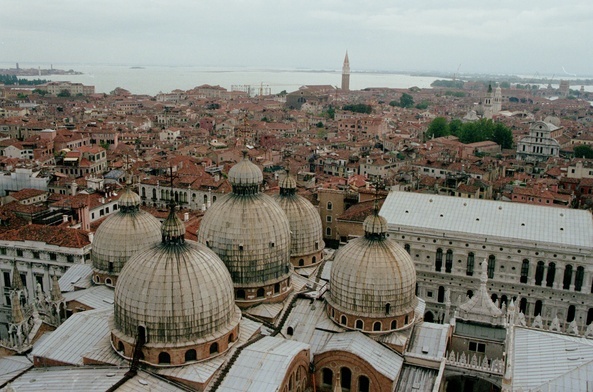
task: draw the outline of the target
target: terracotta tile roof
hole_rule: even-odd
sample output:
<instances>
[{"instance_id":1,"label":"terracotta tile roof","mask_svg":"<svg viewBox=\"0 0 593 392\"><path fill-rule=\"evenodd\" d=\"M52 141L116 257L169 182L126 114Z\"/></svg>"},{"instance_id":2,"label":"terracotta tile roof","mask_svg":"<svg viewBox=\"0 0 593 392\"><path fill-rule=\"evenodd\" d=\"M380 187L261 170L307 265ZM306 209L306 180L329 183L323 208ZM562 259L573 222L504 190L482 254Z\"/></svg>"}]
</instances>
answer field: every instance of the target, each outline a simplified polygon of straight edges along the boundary
<instances>
[{"instance_id":1,"label":"terracotta tile roof","mask_svg":"<svg viewBox=\"0 0 593 392\"><path fill-rule=\"evenodd\" d=\"M15 230L8 231L4 233L0 234L0 239L10 241L32 241L43 242L47 244L70 248L82 248L90 244L87 232L77 229L72 229L50 226L31 224Z\"/></svg>"}]
</instances>

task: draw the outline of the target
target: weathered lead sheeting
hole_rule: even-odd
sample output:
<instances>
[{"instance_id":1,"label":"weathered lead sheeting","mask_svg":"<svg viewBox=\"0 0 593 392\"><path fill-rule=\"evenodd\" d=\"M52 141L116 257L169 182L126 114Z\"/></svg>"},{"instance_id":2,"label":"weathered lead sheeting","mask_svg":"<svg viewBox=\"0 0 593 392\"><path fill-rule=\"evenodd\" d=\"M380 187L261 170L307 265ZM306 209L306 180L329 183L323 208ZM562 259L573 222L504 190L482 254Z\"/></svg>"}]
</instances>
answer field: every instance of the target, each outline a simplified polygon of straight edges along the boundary
<instances>
[{"instance_id":1,"label":"weathered lead sheeting","mask_svg":"<svg viewBox=\"0 0 593 392\"><path fill-rule=\"evenodd\" d=\"M104 392L120 380L129 369L127 368L114 368L108 367L104 368L82 367L68 368L60 367L56 368L51 367L47 368L38 368L32 369L24 374L12 383L10 384L14 390L20 392L78 392L82 391L89 392Z\"/></svg>"},{"instance_id":2,"label":"weathered lead sheeting","mask_svg":"<svg viewBox=\"0 0 593 392\"><path fill-rule=\"evenodd\" d=\"M472 199L426 194L392 191L383 204L380 214L386 218L391 232L401 230L428 230L436 232L451 232L470 233L475 236L503 239L510 243L520 240L538 244L560 244L565 247L569 246L581 249L592 250L593 221L588 211L477 199Z\"/></svg>"},{"instance_id":3,"label":"weathered lead sheeting","mask_svg":"<svg viewBox=\"0 0 593 392\"><path fill-rule=\"evenodd\" d=\"M15 377L19 374L32 367L33 365L31 361L27 357L23 356L7 356L9 357L0 358L0 385L1 385Z\"/></svg>"}]
</instances>

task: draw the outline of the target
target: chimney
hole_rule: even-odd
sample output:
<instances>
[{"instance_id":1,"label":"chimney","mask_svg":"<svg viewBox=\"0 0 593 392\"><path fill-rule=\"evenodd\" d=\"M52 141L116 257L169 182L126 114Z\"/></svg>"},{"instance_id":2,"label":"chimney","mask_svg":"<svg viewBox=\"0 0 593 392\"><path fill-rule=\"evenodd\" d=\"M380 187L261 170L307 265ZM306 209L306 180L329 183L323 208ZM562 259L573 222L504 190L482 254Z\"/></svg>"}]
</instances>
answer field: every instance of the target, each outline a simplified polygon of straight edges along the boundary
<instances>
[{"instance_id":1,"label":"chimney","mask_svg":"<svg viewBox=\"0 0 593 392\"><path fill-rule=\"evenodd\" d=\"M63 214L62 216L63 222L64 223L68 222L69 218L67 214Z\"/></svg>"},{"instance_id":2,"label":"chimney","mask_svg":"<svg viewBox=\"0 0 593 392\"><path fill-rule=\"evenodd\" d=\"M189 214L188 212L184 212L184 222L187 222L189 219Z\"/></svg>"},{"instance_id":3,"label":"chimney","mask_svg":"<svg viewBox=\"0 0 593 392\"><path fill-rule=\"evenodd\" d=\"M92 243L94 239L94 233L90 232L88 234L89 241Z\"/></svg>"}]
</instances>

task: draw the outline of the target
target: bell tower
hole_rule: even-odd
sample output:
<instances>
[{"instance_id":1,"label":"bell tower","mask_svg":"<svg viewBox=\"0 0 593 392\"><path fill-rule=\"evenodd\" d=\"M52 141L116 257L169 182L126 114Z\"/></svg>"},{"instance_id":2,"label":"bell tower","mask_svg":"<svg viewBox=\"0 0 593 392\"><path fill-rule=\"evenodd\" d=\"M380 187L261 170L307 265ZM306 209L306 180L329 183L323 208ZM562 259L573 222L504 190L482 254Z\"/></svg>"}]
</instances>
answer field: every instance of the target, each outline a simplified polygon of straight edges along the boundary
<instances>
[{"instance_id":1,"label":"bell tower","mask_svg":"<svg viewBox=\"0 0 593 392\"><path fill-rule=\"evenodd\" d=\"M342 71L342 76L341 89L344 91L349 91L350 73L350 67L349 63L348 52L346 52L343 64Z\"/></svg>"}]
</instances>

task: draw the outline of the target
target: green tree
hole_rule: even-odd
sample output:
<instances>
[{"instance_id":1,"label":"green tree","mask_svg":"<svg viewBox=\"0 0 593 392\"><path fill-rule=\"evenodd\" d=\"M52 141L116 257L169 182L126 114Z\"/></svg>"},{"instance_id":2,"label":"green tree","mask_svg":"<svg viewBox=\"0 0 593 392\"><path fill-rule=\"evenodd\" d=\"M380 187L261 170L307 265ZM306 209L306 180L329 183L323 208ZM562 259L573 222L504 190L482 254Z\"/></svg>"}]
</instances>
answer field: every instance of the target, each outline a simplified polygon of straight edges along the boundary
<instances>
[{"instance_id":1,"label":"green tree","mask_svg":"<svg viewBox=\"0 0 593 392\"><path fill-rule=\"evenodd\" d=\"M403 108L410 108L414 106L414 102L413 98L410 94L404 93L403 93L400 98L399 106Z\"/></svg>"},{"instance_id":2,"label":"green tree","mask_svg":"<svg viewBox=\"0 0 593 392\"><path fill-rule=\"evenodd\" d=\"M593 149L588 145L581 145L574 147L574 156L578 158L580 158L593 159Z\"/></svg>"},{"instance_id":3,"label":"green tree","mask_svg":"<svg viewBox=\"0 0 593 392\"><path fill-rule=\"evenodd\" d=\"M348 105L344 105L342 108L343 110L350 111L357 113L361 113L368 114L372 113L372 107L371 105L363 104L352 104Z\"/></svg>"},{"instance_id":4,"label":"green tree","mask_svg":"<svg viewBox=\"0 0 593 392\"><path fill-rule=\"evenodd\" d=\"M70 97L71 95L70 91L66 89L62 90L57 94L57 97Z\"/></svg>"},{"instance_id":5,"label":"green tree","mask_svg":"<svg viewBox=\"0 0 593 392\"><path fill-rule=\"evenodd\" d=\"M427 101L423 101L419 103L415 106L418 109L423 110L428 108L429 104Z\"/></svg>"},{"instance_id":6,"label":"green tree","mask_svg":"<svg viewBox=\"0 0 593 392\"><path fill-rule=\"evenodd\" d=\"M426 138L435 138L449 135L449 127L446 118L442 117L436 117L430 124L426 133Z\"/></svg>"},{"instance_id":7,"label":"green tree","mask_svg":"<svg viewBox=\"0 0 593 392\"><path fill-rule=\"evenodd\" d=\"M459 119L453 119L449 124L449 130L450 134L459 137L461 133L463 125L462 121Z\"/></svg>"},{"instance_id":8,"label":"green tree","mask_svg":"<svg viewBox=\"0 0 593 392\"><path fill-rule=\"evenodd\" d=\"M498 144L504 149L509 149L513 147L513 135L511 130L502 123L496 123L493 132L492 137L492 141Z\"/></svg>"},{"instance_id":9,"label":"green tree","mask_svg":"<svg viewBox=\"0 0 593 392\"><path fill-rule=\"evenodd\" d=\"M32 92L35 94L39 95L44 96L48 93L46 90L36 89L35 88Z\"/></svg>"}]
</instances>

